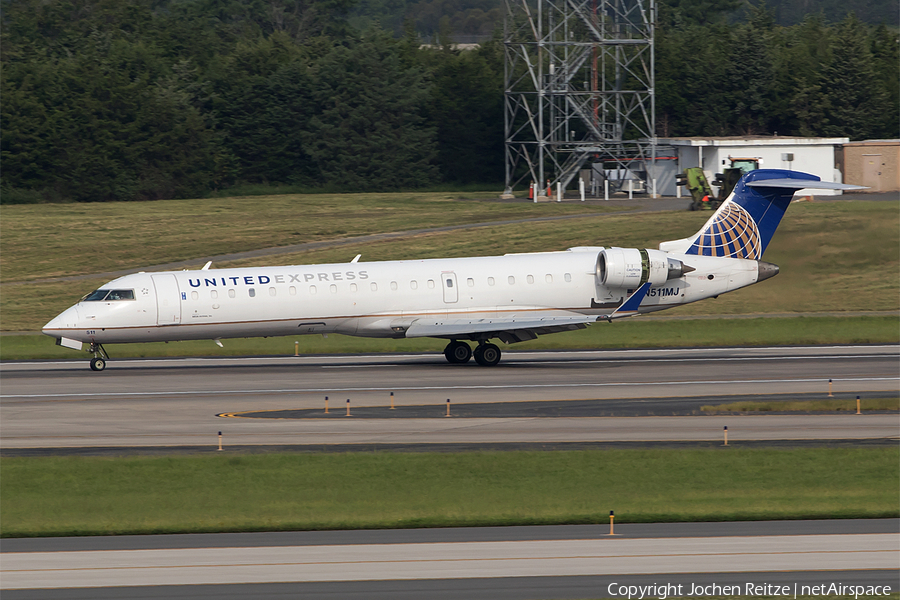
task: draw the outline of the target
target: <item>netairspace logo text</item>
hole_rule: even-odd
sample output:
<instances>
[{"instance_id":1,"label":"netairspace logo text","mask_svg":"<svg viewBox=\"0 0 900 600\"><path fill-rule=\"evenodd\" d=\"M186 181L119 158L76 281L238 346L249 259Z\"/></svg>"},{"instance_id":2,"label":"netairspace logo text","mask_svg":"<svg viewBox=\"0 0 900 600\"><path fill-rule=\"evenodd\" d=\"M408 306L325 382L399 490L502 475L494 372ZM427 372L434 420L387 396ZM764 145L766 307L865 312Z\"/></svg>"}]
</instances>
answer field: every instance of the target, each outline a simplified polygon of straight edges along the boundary
<instances>
[{"instance_id":1,"label":"netairspace logo text","mask_svg":"<svg viewBox=\"0 0 900 600\"><path fill-rule=\"evenodd\" d=\"M608 586L607 593L612 597L620 597L629 600L641 600L645 598L655 598L662 600L672 597L697 596L781 596L797 598L797 596L852 596L856 598L868 596L886 596L891 594L891 586L846 585L839 583L812 585L779 585L764 583L753 583L722 585L713 583L708 585L682 584L627 585L614 582Z\"/></svg>"}]
</instances>

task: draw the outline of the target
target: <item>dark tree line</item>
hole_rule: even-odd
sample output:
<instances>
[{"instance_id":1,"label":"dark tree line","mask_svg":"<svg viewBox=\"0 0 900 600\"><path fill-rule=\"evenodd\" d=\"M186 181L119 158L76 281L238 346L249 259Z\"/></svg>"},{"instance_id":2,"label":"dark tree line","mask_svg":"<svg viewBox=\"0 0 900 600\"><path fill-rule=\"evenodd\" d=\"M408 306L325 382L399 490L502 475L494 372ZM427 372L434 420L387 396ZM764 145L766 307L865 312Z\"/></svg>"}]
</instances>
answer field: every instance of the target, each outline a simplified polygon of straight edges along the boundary
<instances>
[{"instance_id":1,"label":"dark tree line","mask_svg":"<svg viewBox=\"0 0 900 600\"><path fill-rule=\"evenodd\" d=\"M282 183L317 189L369 191L424 187L443 182L495 182L502 178L502 49L495 41L470 52L452 52L449 48L423 49L414 31L398 39L375 27L358 32L348 26L346 0L265 2L138 0L4 1L0 118L2 122L2 202L62 200L135 200L197 196L238 183Z\"/></svg>"},{"instance_id":2,"label":"dark tree line","mask_svg":"<svg viewBox=\"0 0 900 600\"><path fill-rule=\"evenodd\" d=\"M896 138L900 129L900 50L897 29L865 25L851 14L835 25L827 25L819 15L811 15L793 27L776 26L772 12L763 7L749 9L746 21L736 24L727 23L724 10L717 15L707 10L704 24L667 10L657 34L657 111L658 133L663 136L726 135L788 135L865 138ZM731 9L724 1L719 5Z\"/></svg>"},{"instance_id":3,"label":"dark tree line","mask_svg":"<svg viewBox=\"0 0 900 600\"><path fill-rule=\"evenodd\" d=\"M433 186L440 183L500 183L503 176L503 49L496 37L472 51L455 51L447 44L453 28L445 22L436 47L425 47L412 19L398 36L376 26L354 27L354 0L3 0L0 87L0 201L5 202L137 200L199 196L240 183L286 184L321 190L374 191ZM778 134L848 136L854 139L898 136L898 31L867 25L850 16L835 25L813 16L792 27L779 27L767 8L749 9L743 22L727 23L740 6L737 0L669 0L661 6L657 42L657 109L660 135Z\"/></svg>"}]
</instances>

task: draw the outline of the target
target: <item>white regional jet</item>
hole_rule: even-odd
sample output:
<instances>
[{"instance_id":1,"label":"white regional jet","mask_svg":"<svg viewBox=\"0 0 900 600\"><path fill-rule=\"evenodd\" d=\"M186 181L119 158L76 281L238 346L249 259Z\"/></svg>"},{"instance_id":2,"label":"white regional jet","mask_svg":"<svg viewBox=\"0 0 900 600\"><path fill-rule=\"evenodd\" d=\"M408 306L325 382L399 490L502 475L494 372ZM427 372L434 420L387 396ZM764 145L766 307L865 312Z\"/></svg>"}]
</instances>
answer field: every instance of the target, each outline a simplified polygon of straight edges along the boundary
<instances>
[{"instance_id":1,"label":"white regional jet","mask_svg":"<svg viewBox=\"0 0 900 600\"><path fill-rule=\"evenodd\" d=\"M492 338L508 343L533 339L540 335L583 328L594 322L653 312L713 297L768 279L778 273L778 266L760 260L796 189L860 189L854 186L821 182L817 176L786 170L758 170L748 173L698 233L688 238L660 243L659 249L577 247L562 251L483 257L377 262L328 264L207 270L130 274L107 283L50 321L42 330L63 346L80 350L83 343L90 343L91 369L102 372L109 357L102 344L250 337L319 333L337 333L367 337L404 338L432 337L450 340L443 353L450 363L466 363L473 355L478 365L496 366L502 353ZM468 342L477 342L474 352Z\"/></svg>"}]
</instances>

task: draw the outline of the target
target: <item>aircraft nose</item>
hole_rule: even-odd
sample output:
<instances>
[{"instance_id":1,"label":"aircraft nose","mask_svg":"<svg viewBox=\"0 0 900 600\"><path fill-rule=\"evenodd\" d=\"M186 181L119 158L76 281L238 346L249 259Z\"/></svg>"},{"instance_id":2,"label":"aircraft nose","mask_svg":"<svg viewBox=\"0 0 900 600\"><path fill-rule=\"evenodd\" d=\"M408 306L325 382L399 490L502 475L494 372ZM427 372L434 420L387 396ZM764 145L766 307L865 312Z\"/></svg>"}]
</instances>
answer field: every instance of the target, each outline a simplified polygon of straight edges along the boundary
<instances>
[{"instance_id":1,"label":"aircraft nose","mask_svg":"<svg viewBox=\"0 0 900 600\"><path fill-rule=\"evenodd\" d=\"M61 313L46 324L42 329L42 333L52 336L58 337L58 330L77 327L79 317L77 307L73 306Z\"/></svg>"},{"instance_id":2,"label":"aircraft nose","mask_svg":"<svg viewBox=\"0 0 900 600\"><path fill-rule=\"evenodd\" d=\"M42 333L48 334L48 330L58 329L60 326L60 317L58 316L49 321L42 329Z\"/></svg>"}]
</instances>

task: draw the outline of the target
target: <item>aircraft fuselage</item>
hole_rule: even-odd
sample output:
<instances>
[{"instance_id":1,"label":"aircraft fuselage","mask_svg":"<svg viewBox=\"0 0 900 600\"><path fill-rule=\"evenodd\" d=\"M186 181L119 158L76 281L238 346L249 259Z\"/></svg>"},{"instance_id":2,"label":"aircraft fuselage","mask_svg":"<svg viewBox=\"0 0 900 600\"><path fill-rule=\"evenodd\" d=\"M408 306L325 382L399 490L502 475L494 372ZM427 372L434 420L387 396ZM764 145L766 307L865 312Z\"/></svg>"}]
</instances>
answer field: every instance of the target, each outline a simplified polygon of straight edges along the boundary
<instances>
[{"instance_id":1,"label":"aircraft fuselage","mask_svg":"<svg viewBox=\"0 0 900 600\"><path fill-rule=\"evenodd\" d=\"M441 322L456 319L535 319L575 313L583 315L608 315L638 286L608 287L601 282L597 267L599 246L554 252L487 257L243 268L130 274L107 283L100 290L133 291L133 298L80 301L42 328L47 335L90 343L140 342L335 333L369 337L403 338L413 321ZM695 270L651 287L637 312L651 312L700 300L757 282L758 264L757 260L668 254ZM460 335L432 335L451 339Z\"/></svg>"}]
</instances>

